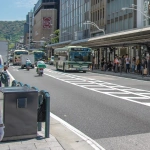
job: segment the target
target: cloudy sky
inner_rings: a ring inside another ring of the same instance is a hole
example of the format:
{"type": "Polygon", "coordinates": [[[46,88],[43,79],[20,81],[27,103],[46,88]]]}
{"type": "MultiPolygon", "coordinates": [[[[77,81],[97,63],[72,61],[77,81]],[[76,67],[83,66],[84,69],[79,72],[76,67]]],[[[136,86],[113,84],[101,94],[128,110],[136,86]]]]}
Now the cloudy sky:
{"type": "Polygon", "coordinates": [[[27,13],[33,9],[35,2],[36,4],[38,0],[3,0],[2,2],[1,0],[0,16],[0,21],[10,21],[21,20],[25,20],[26,18],[27,13]]]}

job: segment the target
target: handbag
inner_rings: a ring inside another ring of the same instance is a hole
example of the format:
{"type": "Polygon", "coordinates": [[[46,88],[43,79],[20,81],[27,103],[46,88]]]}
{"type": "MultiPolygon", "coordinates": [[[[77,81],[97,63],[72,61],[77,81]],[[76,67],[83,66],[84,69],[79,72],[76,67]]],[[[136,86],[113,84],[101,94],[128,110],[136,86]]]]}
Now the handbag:
{"type": "Polygon", "coordinates": [[[143,70],[143,74],[146,75],[147,75],[147,68],[146,68],[143,70]]]}

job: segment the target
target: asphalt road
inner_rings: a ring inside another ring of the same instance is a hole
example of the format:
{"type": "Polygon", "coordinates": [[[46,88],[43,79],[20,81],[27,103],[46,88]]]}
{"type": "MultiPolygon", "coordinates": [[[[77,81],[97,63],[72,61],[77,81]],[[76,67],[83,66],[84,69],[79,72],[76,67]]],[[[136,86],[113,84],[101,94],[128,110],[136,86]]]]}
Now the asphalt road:
{"type": "Polygon", "coordinates": [[[17,81],[23,82],[36,87],[41,90],[43,89],[49,91],[51,98],[51,112],[81,131],[85,134],[90,137],[96,141],[105,148],[110,150],[111,149],[119,150],[128,149],[146,149],[150,148],[149,142],[150,136],[150,93],[150,86],[149,82],[139,81],[134,80],[130,79],[119,78],[111,76],[106,76],[94,73],[77,73],[73,72],[69,73],[66,73],[55,71],[54,67],[48,66],[43,77],[39,77],[36,73],[35,69],[31,69],[30,71],[23,70],[18,67],[10,66],[9,71],[17,81]]]}

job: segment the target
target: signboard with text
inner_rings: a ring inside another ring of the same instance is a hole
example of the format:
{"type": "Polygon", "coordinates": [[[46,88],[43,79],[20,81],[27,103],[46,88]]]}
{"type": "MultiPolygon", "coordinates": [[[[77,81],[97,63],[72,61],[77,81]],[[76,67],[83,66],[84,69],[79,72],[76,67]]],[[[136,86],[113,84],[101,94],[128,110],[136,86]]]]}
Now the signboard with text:
{"type": "Polygon", "coordinates": [[[46,29],[50,29],[52,25],[52,18],[50,17],[43,17],[43,28],[46,29]]]}

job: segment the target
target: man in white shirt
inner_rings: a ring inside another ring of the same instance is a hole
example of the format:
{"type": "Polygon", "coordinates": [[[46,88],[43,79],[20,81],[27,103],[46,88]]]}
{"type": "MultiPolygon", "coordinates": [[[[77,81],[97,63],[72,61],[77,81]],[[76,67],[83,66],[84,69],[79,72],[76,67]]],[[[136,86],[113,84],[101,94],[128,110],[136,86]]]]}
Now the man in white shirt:
{"type": "Polygon", "coordinates": [[[129,73],[130,65],[130,60],[127,54],[125,59],[126,65],[126,73],[129,73]]]}

